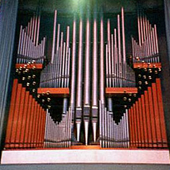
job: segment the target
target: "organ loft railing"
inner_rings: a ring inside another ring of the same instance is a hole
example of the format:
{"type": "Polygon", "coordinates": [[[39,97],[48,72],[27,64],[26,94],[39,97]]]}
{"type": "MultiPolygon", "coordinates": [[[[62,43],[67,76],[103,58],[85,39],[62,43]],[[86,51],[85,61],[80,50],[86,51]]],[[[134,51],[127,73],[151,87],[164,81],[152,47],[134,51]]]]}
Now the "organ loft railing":
{"type": "Polygon", "coordinates": [[[96,145],[102,148],[167,148],[167,141],[162,98],[160,74],[161,70],[161,65],[159,55],[158,38],[156,25],[152,25],[144,14],[138,13],[137,21],[138,27],[138,40],[132,37],[132,63],[127,62],[124,9],[121,7],[121,12],[116,17],[117,22],[113,23],[111,18],[104,18],[103,14],[98,15],[94,10],[87,10],[85,17],[81,14],[73,17],[73,25],[63,29],[60,23],[57,23],[57,10],[55,10],[54,15],[53,35],[51,53],[51,57],[46,57],[46,37],[40,41],[40,16],[33,16],[26,26],[20,26],[20,32],[18,44],[18,51],[16,61],[16,71],[12,89],[10,106],[6,134],[5,145],[4,149],[49,148],[71,148],[75,145],[96,145]],[[46,58],[51,58],[48,62],[46,58]]]}

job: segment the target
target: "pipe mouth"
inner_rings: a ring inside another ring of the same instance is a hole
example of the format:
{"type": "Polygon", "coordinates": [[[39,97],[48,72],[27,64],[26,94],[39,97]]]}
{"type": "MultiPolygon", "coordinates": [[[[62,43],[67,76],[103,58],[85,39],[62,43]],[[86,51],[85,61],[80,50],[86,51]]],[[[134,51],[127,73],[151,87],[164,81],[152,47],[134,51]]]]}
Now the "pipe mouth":
{"type": "Polygon", "coordinates": [[[80,139],[80,134],[81,124],[81,120],[80,122],[76,122],[77,132],[77,140],[79,143],[80,139]]]}
{"type": "Polygon", "coordinates": [[[89,120],[84,120],[85,132],[85,145],[88,145],[88,136],[89,124],[89,120]]]}
{"type": "Polygon", "coordinates": [[[92,122],[93,130],[93,141],[96,142],[96,138],[97,126],[97,121],[93,121],[95,122],[92,122]]]}

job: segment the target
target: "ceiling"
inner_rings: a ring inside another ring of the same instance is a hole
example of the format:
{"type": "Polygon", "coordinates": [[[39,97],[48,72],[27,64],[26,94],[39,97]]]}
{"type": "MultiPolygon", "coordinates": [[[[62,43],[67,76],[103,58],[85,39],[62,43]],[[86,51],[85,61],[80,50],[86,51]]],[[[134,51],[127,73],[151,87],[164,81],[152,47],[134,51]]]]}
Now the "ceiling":
{"type": "Polygon", "coordinates": [[[34,10],[38,7],[40,7],[42,11],[46,12],[51,13],[56,9],[62,13],[71,13],[75,11],[77,11],[77,9],[83,6],[83,7],[88,8],[87,4],[90,3],[90,6],[98,4],[97,5],[98,9],[102,9],[100,8],[102,7],[105,13],[115,13],[119,12],[121,7],[123,6],[124,7],[126,12],[132,12],[136,11],[136,8],[137,4],[141,4],[143,8],[148,9],[162,9],[163,7],[163,0],[19,0],[19,9],[22,10],[31,10],[36,11],[34,10]]]}

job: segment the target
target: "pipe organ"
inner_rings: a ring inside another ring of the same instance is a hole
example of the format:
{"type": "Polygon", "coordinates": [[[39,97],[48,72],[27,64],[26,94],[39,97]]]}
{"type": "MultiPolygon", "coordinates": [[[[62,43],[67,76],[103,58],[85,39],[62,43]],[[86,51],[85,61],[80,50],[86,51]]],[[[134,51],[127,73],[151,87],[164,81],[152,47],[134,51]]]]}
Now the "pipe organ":
{"type": "Polygon", "coordinates": [[[86,15],[74,15],[72,24],[63,29],[62,24],[58,22],[58,13],[56,9],[54,13],[52,42],[51,55],[48,59],[46,53],[47,49],[46,44],[49,38],[45,36],[40,42],[40,15],[33,16],[25,27],[21,25],[19,35],[15,77],[13,83],[5,143],[4,149],[43,148],[72,148],[73,145],[96,145],[102,148],[167,148],[167,142],[160,77],[161,67],[158,44],[158,38],[156,25],[152,25],[144,14],[138,13],[137,21],[138,29],[138,41],[133,37],[131,38],[132,54],[132,64],[127,60],[125,26],[125,19],[124,8],[122,7],[120,12],[116,17],[116,23],[112,23],[112,18],[107,18],[101,13],[100,15],[95,11],[88,9],[86,15]]]}

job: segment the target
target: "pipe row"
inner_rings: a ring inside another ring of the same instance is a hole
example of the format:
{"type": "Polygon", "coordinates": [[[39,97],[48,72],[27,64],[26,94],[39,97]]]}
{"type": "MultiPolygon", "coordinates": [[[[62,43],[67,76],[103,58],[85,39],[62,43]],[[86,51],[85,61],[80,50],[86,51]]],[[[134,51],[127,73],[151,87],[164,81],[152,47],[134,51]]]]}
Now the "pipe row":
{"type": "Polygon", "coordinates": [[[106,54],[105,53],[106,57],[106,87],[135,87],[135,74],[133,70],[127,65],[126,60],[126,52],[125,35],[124,16],[124,10],[122,7],[121,12],[121,18],[119,14],[117,16],[117,28],[118,29],[114,28],[114,32],[115,33],[111,34],[111,28],[110,30],[111,24],[109,19],[108,18],[107,25],[107,43],[105,48],[106,54]],[[122,36],[122,40],[121,38],[122,36]]]}
{"type": "Polygon", "coordinates": [[[17,79],[14,79],[11,98],[10,108],[9,112],[9,116],[7,124],[6,136],[5,141],[5,148],[14,148],[12,149],[21,148],[42,148],[43,146],[44,141],[45,125],[46,114],[44,109],[38,103],[26,89],[26,88],[22,86],[23,85],[19,83],[17,79]]]}
{"type": "Polygon", "coordinates": [[[57,124],[57,123],[54,122],[50,115],[47,108],[47,110],[46,119],[44,143],[44,148],[54,148],[52,147],[59,148],[66,148],[71,146],[71,114],[70,110],[64,115],[61,122],[57,124]]]}
{"type": "Polygon", "coordinates": [[[138,43],[132,36],[132,50],[133,62],[144,62],[155,63],[159,62],[159,54],[158,41],[157,28],[155,24],[152,26],[146,16],[142,15],[143,14],[138,14],[138,19],[137,17],[138,23],[138,43]]]}
{"type": "MultiPolygon", "coordinates": [[[[62,31],[60,34],[60,24],[58,24],[57,37],[57,43],[55,39],[56,39],[55,33],[57,31],[54,31],[54,35],[52,36],[55,37],[53,40],[53,45],[51,61],[46,67],[42,70],[40,78],[40,87],[47,87],[60,88],[64,88],[69,87],[70,81],[70,55],[71,51],[69,46],[70,28],[71,27],[67,26],[66,38],[66,42],[64,42],[64,34],[62,31]],[[54,55],[53,53],[54,51],[54,55]]],[[[56,21],[54,20],[54,26],[54,30],[56,29],[56,21]]],[[[56,19],[56,11],[55,13],[55,17],[53,18],[56,19]]]]}
{"type": "Polygon", "coordinates": [[[30,22],[28,22],[28,24],[24,29],[22,25],[20,27],[20,31],[18,47],[17,56],[17,63],[26,63],[30,61],[31,60],[35,60],[37,64],[38,63],[43,63],[45,58],[45,48],[46,38],[44,37],[39,44],[39,39],[40,21],[40,16],[35,16],[31,18],[30,22]]]}
{"type": "Polygon", "coordinates": [[[100,121],[100,137],[99,135],[100,142],[100,146],[103,148],[128,148],[129,146],[129,132],[128,117],[128,113],[126,109],[126,113],[123,114],[122,118],[118,124],[113,120],[113,112],[111,115],[110,113],[104,106],[100,101],[99,109],[100,121]]]}
{"type": "Polygon", "coordinates": [[[161,89],[160,78],[156,78],[156,82],[152,83],[144,92],[133,105],[128,111],[129,116],[130,146],[130,147],[145,148],[166,148],[167,146],[167,141],[165,124],[163,108],[162,95],[161,89]]]}

